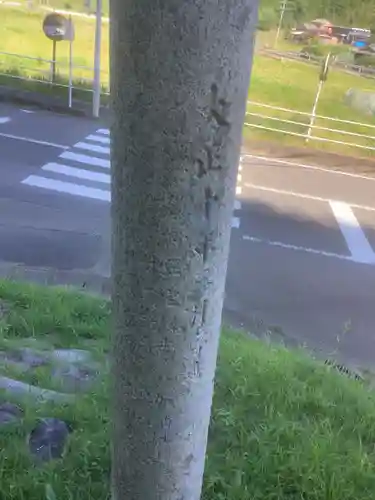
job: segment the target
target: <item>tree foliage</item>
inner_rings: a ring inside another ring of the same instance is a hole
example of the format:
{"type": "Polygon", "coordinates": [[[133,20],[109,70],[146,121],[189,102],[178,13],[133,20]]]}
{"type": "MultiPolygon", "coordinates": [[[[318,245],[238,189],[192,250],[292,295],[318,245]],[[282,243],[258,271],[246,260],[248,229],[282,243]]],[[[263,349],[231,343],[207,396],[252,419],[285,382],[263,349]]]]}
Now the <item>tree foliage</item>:
{"type": "MultiPolygon", "coordinates": [[[[288,7],[285,18],[286,22],[289,24],[308,21],[317,18],[322,18],[327,19],[336,24],[367,28],[375,28],[375,7],[374,0],[313,0],[287,0],[288,7]]],[[[277,18],[283,0],[262,0],[259,17],[261,21],[265,16],[269,21],[270,17],[270,10],[275,12],[277,18]]]]}

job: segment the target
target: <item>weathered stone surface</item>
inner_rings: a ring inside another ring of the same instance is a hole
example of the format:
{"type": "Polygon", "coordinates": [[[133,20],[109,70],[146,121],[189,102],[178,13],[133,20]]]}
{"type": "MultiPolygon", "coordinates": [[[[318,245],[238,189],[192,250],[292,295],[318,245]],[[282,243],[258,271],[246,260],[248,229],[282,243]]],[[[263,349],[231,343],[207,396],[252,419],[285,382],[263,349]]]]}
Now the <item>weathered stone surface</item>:
{"type": "Polygon", "coordinates": [[[35,400],[46,401],[51,401],[59,403],[68,403],[73,401],[73,396],[55,391],[45,389],[3,376],[0,376],[0,388],[10,395],[17,397],[21,397],[32,396],[35,400]]]}
{"type": "Polygon", "coordinates": [[[14,404],[8,402],[4,402],[6,403],[0,404],[0,427],[17,421],[21,419],[23,415],[23,412],[21,408],[14,404]]]}
{"type": "Polygon", "coordinates": [[[375,115],[375,93],[352,88],[346,92],[344,101],[348,105],[354,109],[361,112],[371,115],[375,115]]]}
{"type": "Polygon", "coordinates": [[[57,349],[51,352],[51,356],[54,360],[67,363],[87,363],[91,361],[92,357],[90,352],[88,351],[77,349],[57,349]]]}
{"type": "Polygon", "coordinates": [[[9,304],[5,301],[1,299],[0,302],[0,320],[6,317],[9,312],[10,308],[9,304]]]}
{"type": "Polygon", "coordinates": [[[75,392],[88,390],[92,385],[97,376],[97,372],[88,366],[67,365],[61,365],[54,366],[52,373],[53,380],[57,382],[61,386],[64,391],[71,392],[75,392]]]}
{"type": "Polygon", "coordinates": [[[12,349],[5,351],[0,351],[0,361],[16,367],[23,371],[29,369],[35,368],[48,365],[49,362],[48,357],[48,353],[40,352],[30,348],[23,348],[21,349],[12,349]]]}
{"type": "MultiPolygon", "coordinates": [[[[97,379],[102,367],[93,361],[91,351],[75,349],[38,350],[28,347],[23,348],[13,348],[5,351],[0,351],[0,366],[13,368],[20,374],[33,374],[34,370],[40,367],[46,367],[51,376],[51,381],[58,385],[57,389],[69,393],[84,391],[89,390],[93,383],[97,379]]],[[[10,394],[18,396],[23,395],[30,395],[36,399],[57,401],[59,402],[69,400],[70,396],[56,391],[40,388],[36,386],[10,378],[4,376],[0,378],[0,388],[4,389],[10,394]]]]}
{"type": "Polygon", "coordinates": [[[21,366],[22,364],[30,368],[34,368],[47,365],[53,362],[57,362],[65,364],[69,364],[92,363],[92,356],[89,351],[77,349],[58,349],[50,351],[46,350],[45,351],[33,349],[34,348],[24,347],[26,348],[10,349],[6,351],[0,351],[0,361],[2,360],[6,362],[16,363],[21,366]]]}
{"type": "Polygon", "coordinates": [[[28,439],[29,450],[32,456],[39,462],[47,462],[51,460],[60,458],[64,455],[69,434],[69,427],[64,421],[54,418],[45,418],[40,420],[36,426],[31,432],[28,439]]]}

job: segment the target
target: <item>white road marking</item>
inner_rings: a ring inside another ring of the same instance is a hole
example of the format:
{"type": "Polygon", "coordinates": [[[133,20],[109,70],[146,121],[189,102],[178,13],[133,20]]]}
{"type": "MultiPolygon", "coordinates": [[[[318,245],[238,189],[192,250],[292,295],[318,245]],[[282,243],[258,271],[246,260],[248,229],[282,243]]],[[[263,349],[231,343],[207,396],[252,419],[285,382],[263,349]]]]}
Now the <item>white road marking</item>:
{"type": "Polygon", "coordinates": [[[241,182],[242,180],[242,175],[239,173],[237,176],[237,182],[241,182]]]}
{"type": "Polygon", "coordinates": [[[109,137],[103,137],[99,135],[91,134],[84,139],[86,140],[90,140],[96,142],[98,142],[104,144],[110,144],[110,141],[109,137]]]}
{"type": "Polygon", "coordinates": [[[109,129],[98,129],[96,132],[100,134],[106,135],[110,135],[110,133],[109,129]]]}
{"type": "Polygon", "coordinates": [[[0,117],[0,124],[4,124],[9,122],[10,121],[12,120],[8,117],[0,117]]]}
{"type": "Polygon", "coordinates": [[[238,200],[236,199],[234,203],[234,210],[240,210],[241,208],[241,204],[240,200],[238,200]]]}
{"type": "Polygon", "coordinates": [[[92,152],[103,154],[109,154],[111,150],[107,147],[97,145],[89,143],[83,142],[79,142],[74,145],[75,148],[83,149],[92,152]]]}
{"type": "Polygon", "coordinates": [[[35,113],[35,111],[33,110],[24,109],[20,109],[20,111],[24,113],[31,114],[35,113]]]}
{"type": "Polygon", "coordinates": [[[71,167],[63,164],[55,163],[48,163],[42,167],[42,170],[59,174],[71,177],[75,177],[81,179],[103,183],[108,184],[111,182],[110,175],[103,173],[95,172],[88,170],[71,167]]]}
{"type": "Polygon", "coordinates": [[[232,217],[231,226],[233,228],[237,228],[237,230],[240,226],[240,219],[237,217],[232,217]]]}
{"type": "Polygon", "coordinates": [[[242,191],[242,187],[241,186],[237,186],[236,189],[236,195],[241,195],[242,191]]]}
{"type": "Polygon", "coordinates": [[[111,199],[111,195],[110,191],[93,188],[82,185],[45,178],[37,176],[31,175],[21,183],[31,186],[67,194],[109,202],[111,199]]]}
{"type": "MultiPolygon", "coordinates": [[[[334,200],[317,196],[294,192],[294,191],[283,190],[255,184],[250,183],[246,183],[245,186],[252,189],[284,195],[310,200],[331,203],[329,202],[334,201],[341,202],[338,200],[334,200]]],[[[352,203],[347,204],[351,207],[368,211],[375,211],[375,207],[374,207],[352,203]]]]}
{"type": "Polygon", "coordinates": [[[242,240],[248,241],[253,243],[264,244],[270,246],[291,250],[299,252],[306,253],[314,254],[320,256],[335,258],[341,260],[358,263],[358,262],[354,260],[352,256],[348,256],[320,250],[306,247],[283,243],[284,242],[275,241],[244,235],[242,240]]]}
{"type": "Polygon", "coordinates": [[[375,255],[361,227],[350,206],[343,202],[331,201],[330,206],[351,254],[354,262],[370,264],[375,263],[375,255]]]}
{"type": "Polygon", "coordinates": [[[72,152],[73,151],[66,151],[60,155],[60,158],[66,159],[98,167],[106,168],[109,169],[110,167],[110,162],[111,161],[100,158],[85,155],[72,152]]]}
{"type": "Polygon", "coordinates": [[[40,140],[33,139],[31,138],[13,135],[12,134],[0,133],[0,137],[2,137],[17,140],[35,144],[47,146],[59,149],[68,150],[69,148],[70,147],[66,146],[59,144],[49,142],[40,140]]]}
{"type": "MultiPolygon", "coordinates": [[[[254,155],[246,154],[241,157],[246,158],[254,159],[266,162],[273,163],[283,164],[289,166],[297,167],[312,170],[338,175],[361,179],[364,180],[375,181],[375,177],[352,173],[339,170],[335,170],[323,167],[320,167],[312,165],[298,163],[269,157],[256,156],[254,155]]],[[[251,166],[261,166],[259,165],[255,164],[251,166]]]]}

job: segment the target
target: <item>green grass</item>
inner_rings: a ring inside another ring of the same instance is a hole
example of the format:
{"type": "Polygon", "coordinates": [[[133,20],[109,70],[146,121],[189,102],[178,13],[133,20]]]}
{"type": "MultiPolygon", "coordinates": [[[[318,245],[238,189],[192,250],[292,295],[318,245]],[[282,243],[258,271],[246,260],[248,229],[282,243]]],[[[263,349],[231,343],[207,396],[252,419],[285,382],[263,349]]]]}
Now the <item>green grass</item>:
{"type": "MultiPolygon", "coordinates": [[[[305,353],[263,343],[239,333],[224,331],[221,342],[204,485],[203,500],[265,500],[373,500],[375,488],[375,397],[365,383],[353,381],[315,361],[305,353]]],[[[69,406],[27,404],[23,423],[0,429],[0,491],[7,500],[38,500],[46,498],[46,488],[52,487],[57,500],[109,500],[109,427],[107,379],[105,375],[93,392],[80,398],[76,404],[69,406]],[[63,417],[73,428],[68,452],[63,459],[42,467],[33,467],[26,451],[25,438],[39,416],[63,417]]],[[[3,314],[0,324],[0,349],[12,346],[37,343],[40,348],[71,347],[91,349],[100,360],[108,352],[110,327],[110,304],[104,300],[60,289],[51,289],[0,281],[0,297],[3,314]]],[[[25,380],[47,384],[46,374],[40,371],[36,380],[26,376],[25,380]]]]}
{"type": "MultiPolygon", "coordinates": [[[[96,0],[91,0],[90,4],[90,8],[87,8],[85,0],[45,0],[43,4],[43,0],[32,0],[33,8],[37,8],[43,6],[43,5],[55,9],[80,12],[89,13],[95,12],[96,6],[96,0]]],[[[102,0],[102,10],[104,15],[108,15],[109,9],[109,0],[102,0]]],[[[28,8],[28,0],[20,0],[25,8],[28,8]]]]}
{"type": "MultiPolygon", "coordinates": [[[[0,30],[0,52],[13,54],[27,55],[40,60],[29,60],[22,58],[0,54],[0,72],[10,68],[15,68],[33,77],[39,76],[50,77],[50,63],[43,61],[52,59],[52,42],[45,37],[42,28],[42,23],[45,12],[24,10],[20,8],[12,8],[0,6],[1,17],[0,30]]],[[[82,18],[74,18],[75,30],[75,39],[73,53],[75,69],[74,74],[74,79],[92,78],[95,27],[94,20],[82,18]]],[[[62,78],[68,79],[69,50],[69,42],[62,41],[57,43],[57,68],[62,78]]],[[[108,23],[103,23],[102,38],[102,46],[103,84],[108,84],[108,70],[109,34],[108,23]]]]}
{"type": "MultiPolygon", "coordinates": [[[[252,101],[309,113],[312,109],[318,85],[318,67],[301,62],[285,60],[281,61],[263,57],[255,57],[249,97],[252,101]]],[[[351,88],[358,88],[364,91],[375,92],[375,81],[348,74],[332,69],[322,91],[317,111],[319,115],[368,124],[375,125],[375,118],[356,111],[345,104],[344,100],[346,92],[351,88]]],[[[255,117],[247,117],[248,123],[254,123],[281,130],[289,130],[296,133],[305,134],[308,127],[309,117],[290,112],[289,113],[249,106],[247,111],[303,123],[303,125],[287,124],[255,117]]],[[[375,137],[375,130],[364,126],[335,123],[320,119],[316,119],[315,125],[367,135],[375,137]]],[[[303,139],[273,132],[258,132],[249,134],[256,140],[276,140],[281,143],[299,145],[303,144],[303,139]]],[[[367,146],[374,147],[374,139],[370,139],[345,136],[339,133],[315,130],[314,134],[320,137],[332,139],[337,141],[352,142],[367,146]]],[[[312,141],[310,145],[319,149],[336,150],[346,153],[354,150],[347,147],[312,141]]],[[[361,150],[360,154],[373,156],[374,152],[368,152],[361,150]]]]}
{"type": "MultiPolygon", "coordinates": [[[[319,67],[298,61],[281,61],[257,55],[254,59],[253,73],[249,96],[254,101],[304,112],[311,112],[318,83],[319,67]]],[[[41,28],[43,13],[18,8],[0,7],[2,20],[0,27],[0,51],[9,53],[26,54],[39,60],[27,60],[0,54],[0,73],[17,73],[48,80],[51,66],[42,59],[51,59],[51,42],[46,39],[41,28]],[[25,42],[20,50],[20,39],[25,42]]],[[[351,88],[355,88],[375,92],[375,81],[332,69],[323,90],[317,112],[321,115],[375,125],[375,118],[353,110],[344,103],[345,93],[351,88]]],[[[89,19],[74,18],[76,30],[76,41],[74,45],[74,64],[82,67],[74,69],[74,78],[77,84],[87,88],[91,86],[94,42],[94,21],[89,19]]],[[[246,117],[250,123],[306,135],[309,118],[293,112],[283,113],[273,110],[249,107],[249,111],[273,117],[278,117],[293,121],[301,122],[301,125],[288,124],[257,117],[246,117]]],[[[277,132],[264,131],[245,128],[246,138],[253,142],[268,141],[297,146],[305,146],[304,139],[277,132]]],[[[338,151],[347,154],[356,154],[360,156],[374,156],[374,152],[320,141],[311,141],[308,146],[320,150],[338,151]]],[[[68,43],[62,42],[58,44],[57,59],[60,83],[67,84],[68,72],[68,43]]],[[[370,139],[345,136],[339,133],[324,131],[315,131],[314,135],[338,141],[353,142],[365,146],[374,147],[374,139],[370,139]]],[[[375,129],[357,125],[342,125],[318,119],[315,125],[341,129],[352,132],[371,136],[375,136],[375,129]]],[[[104,87],[108,86],[109,49],[108,22],[103,27],[102,64],[103,69],[102,82],[104,87]]],[[[51,93],[56,91],[48,85],[11,79],[6,76],[0,76],[0,83],[51,93]]],[[[274,38],[274,32],[259,32],[257,46],[272,45],[274,38]]],[[[279,48],[285,50],[298,47],[280,38],[279,48]]],[[[91,93],[74,91],[74,98],[91,99],[91,93]]],[[[67,88],[59,88],[56,92],[62,96],[67,96],[67,88]]]]}

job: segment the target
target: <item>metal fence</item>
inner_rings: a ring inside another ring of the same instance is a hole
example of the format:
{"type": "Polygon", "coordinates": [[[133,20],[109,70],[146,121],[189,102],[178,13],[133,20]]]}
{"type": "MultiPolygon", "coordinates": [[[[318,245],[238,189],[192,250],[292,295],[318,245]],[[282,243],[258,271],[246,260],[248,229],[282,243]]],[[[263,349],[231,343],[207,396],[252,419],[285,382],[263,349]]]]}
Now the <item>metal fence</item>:
{"type": "MultiPolygon", "coordinates": [[[[260,49],[259,54],[278,59],[284,59],[300,61],[320,66],[325,58],[321,57],[302,51],[299,52],[295,51],[278,51],[270,49],[260,49]]],[[[340,60],[339,55],[333,55],[331,62],[331,66],[337,69],[353,74],[368,78],[375,79],[375,68],[362,66],[340,60]]]]}
{"type": "MultiPolygon", "coordinates": [[[[62,89],[66,89],[68,99],[69,88],[74,92],[93,92],[93,68],[85,66],[72,64],[72,82],[69,81],[70,71],[69,64],[42,58],[4,52],[0,52],[0,77],[3,82],[15,80],[20,80],[62,89]]],[[[102,92],[103,95],[108,95],[109,81],[109,72],[104,70],[101,72],[102,92]]]]}
{"type": "MultiPolygon", "coordinates": [[[[364,123],[319,115],[314,115],[314,123],[312,123],[312,113],[285,108],[257,102],[249,101],[245,125],[247,127],[270,133],[287,135],[302,139],[306,142],[310,140],[324,143],[328,143],[371,151],[375,151],[375,134],[375,124],[364,123]]],[[[70,93],[93,92],[93,68],[72,64],[72,82],[70,86],[69,77],[69,64],[42,58],[4,52],[0,52],[0,80],[22,80],[58,88],[60,89],[60,95],[66,93],[67,104],[70,93]]],[[[109,76],[108,71],[101,71],[102,95],[109,95],[109,76]]]]}
{"type": "Polygon", "coordinates": [[[312,113],[305,112],[279,107],[257,102],[249,101],[246,116],[245,126],[251,128],[266,132],[287,135],[303,139],[306,142],[310,140],[324,143],[328,143],[371,151],[375,151],[375,135],[369,135],[375,132],[375,124],[364,123],[319,115],[315,115],[315,124],[311,124],[312,120],[312,113]]]}

